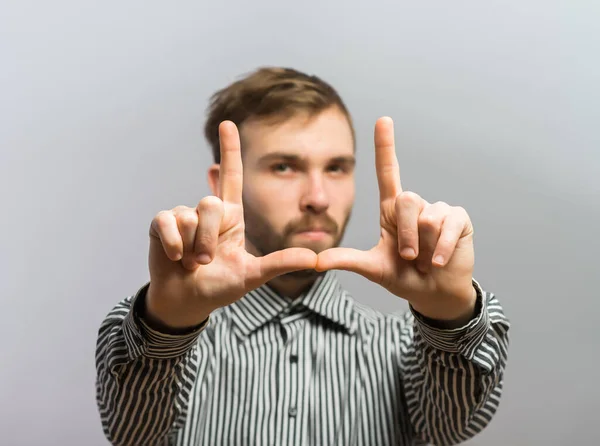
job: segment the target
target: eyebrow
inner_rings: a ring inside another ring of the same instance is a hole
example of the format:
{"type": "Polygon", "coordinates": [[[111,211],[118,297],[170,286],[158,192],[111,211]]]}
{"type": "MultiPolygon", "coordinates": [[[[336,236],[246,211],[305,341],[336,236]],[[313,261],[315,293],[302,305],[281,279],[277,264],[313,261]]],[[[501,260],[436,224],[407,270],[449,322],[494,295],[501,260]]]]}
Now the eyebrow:
{"type": "MultiPolygon", "coordinates": [[[[306,158],[295,155],[290,154],[283,152],[273,152],[263,156],[259,158],[259,163],[264,163],[272,161],[281,160],[288,162],[305,162],[306,158]]],[[[347,156],[339,156],[331,158],[329,162],[339,163],[343,164],[347,164],[353,166],[356,164],[356,159],[352,154],[347,156]]]]}

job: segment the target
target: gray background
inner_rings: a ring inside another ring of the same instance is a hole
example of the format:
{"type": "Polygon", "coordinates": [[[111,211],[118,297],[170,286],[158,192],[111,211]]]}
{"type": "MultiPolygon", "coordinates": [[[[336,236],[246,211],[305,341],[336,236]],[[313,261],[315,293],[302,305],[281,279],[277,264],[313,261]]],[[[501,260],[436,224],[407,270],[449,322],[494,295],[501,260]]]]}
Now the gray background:
{"type": "MultiPolygon", "coordinates": [[[[98,326],[111,307],[147,280],[147,228],[155,212],[180,204],[193,205],[208,192],[205,172],[211,160],[201,132],[209,94],[259,65],[286,65],[321,75],[339,89],[355,117],[359,142],[358,199],[344,245],[369,248],[378,236],[377,192],[371,134],[376,117],[390,114],[395,120],[403,185],[430,200],[464,205],[476,227],[476,277],[500,298],[513,324],[505,393],[499,412],[488,429],[469,444],[478,445],[538,445],[599,444],[598,300],[599,212],[599,115],[600,35],[598,2],[532,0],[427,2],[385,1],[226,2],[220,1],[59,1],[2,1],[0,8],[0,107],[1,281],[0,445],[104,445],[95,403],[94,350],[98,326]]],[[[405,304],[362,278],[344,273],[341,278],[359,300],[389,312],[405,304]]]]}

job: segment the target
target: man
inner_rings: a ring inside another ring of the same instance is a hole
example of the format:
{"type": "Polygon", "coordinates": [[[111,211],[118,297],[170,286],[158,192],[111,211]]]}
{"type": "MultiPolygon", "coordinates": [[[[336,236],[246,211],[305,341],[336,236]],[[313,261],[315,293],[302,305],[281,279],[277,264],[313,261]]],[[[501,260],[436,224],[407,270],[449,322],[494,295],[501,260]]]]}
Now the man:
{"type": "Polygon", "coordinates": [[[97,349],[97,399],[105,434],[115,445],[377,445],[456,444],[482,431],[498,408],[507,356],[509,325],[495,296],[482,290],[474,277],[473,228],[465,209],[440,202],[431,204],[414,193],[402,190],[394,143],[393,124],[389,118],[378,119],[375,128],[376,165],[379,187],[381,237],[378,244],[368,252],[339,247],[354,201],[355,140],[351,117],[337,92],[321,79],[289,69],[262,68],[213,95],[205,130],[216,162],[207,173],[213,196],[204,197],[195,208],[180,206],[158,213],[150,225],[149,283],[117,305],[100,327],[97,349]],[[386,316],[354,301],[335,279],[334,269],[354,271],[409,302],[410,312],[386,316]]]}

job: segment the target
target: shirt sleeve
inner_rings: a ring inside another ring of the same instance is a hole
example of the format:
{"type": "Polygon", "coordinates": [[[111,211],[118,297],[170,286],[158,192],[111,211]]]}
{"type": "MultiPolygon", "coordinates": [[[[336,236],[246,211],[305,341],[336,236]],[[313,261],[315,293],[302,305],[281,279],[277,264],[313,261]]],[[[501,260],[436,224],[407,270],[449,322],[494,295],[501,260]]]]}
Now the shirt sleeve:
{"type": "Polygon", "coordinates": [[[97,371],[96,388],[97,402],[104,433],[112,445],[162,445],[185,421],[189,398],[199,366],[197,339],[208,323],[208,319],[194,331],[181,335],[165,334],[152,329],[137,314],[136,309],[143,304],[148,287],[147,283],[134,295],[123,300],[111,310],[102,323],[99,330],[96,349],[96,367],[97,371]]]}
{"type": "Polygon", "coordinates": [[[478,310],[472,320],[464,326],[456,329],[441,329],[427,322],[425,318],[412,309],[406,315],[399,340],[401,367],[411,423],[418,438],[435,445],[454,445],[473,437],[489,424],[498,407],[503,387],[503,377],[507,359],[509,339],[508,334],[510,325],[495,295],[484,291],[478,282],[473,280],[478,298],[478,310]]]}

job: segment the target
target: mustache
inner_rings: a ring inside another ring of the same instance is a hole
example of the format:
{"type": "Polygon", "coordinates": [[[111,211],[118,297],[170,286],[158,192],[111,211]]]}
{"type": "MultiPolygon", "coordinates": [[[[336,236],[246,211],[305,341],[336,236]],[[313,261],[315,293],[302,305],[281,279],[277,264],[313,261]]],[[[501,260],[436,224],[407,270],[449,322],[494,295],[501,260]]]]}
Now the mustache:
{"type": "Polygon", "coordinates": [[[317,228],[326,232],[334,234],[338,234],[338,224],[330,217],[326,215],[320,216],[318,217],[307,215],[291,222],[287,225],[284,232],[288,235],[295,233],[302,232],[317,228]]]}

